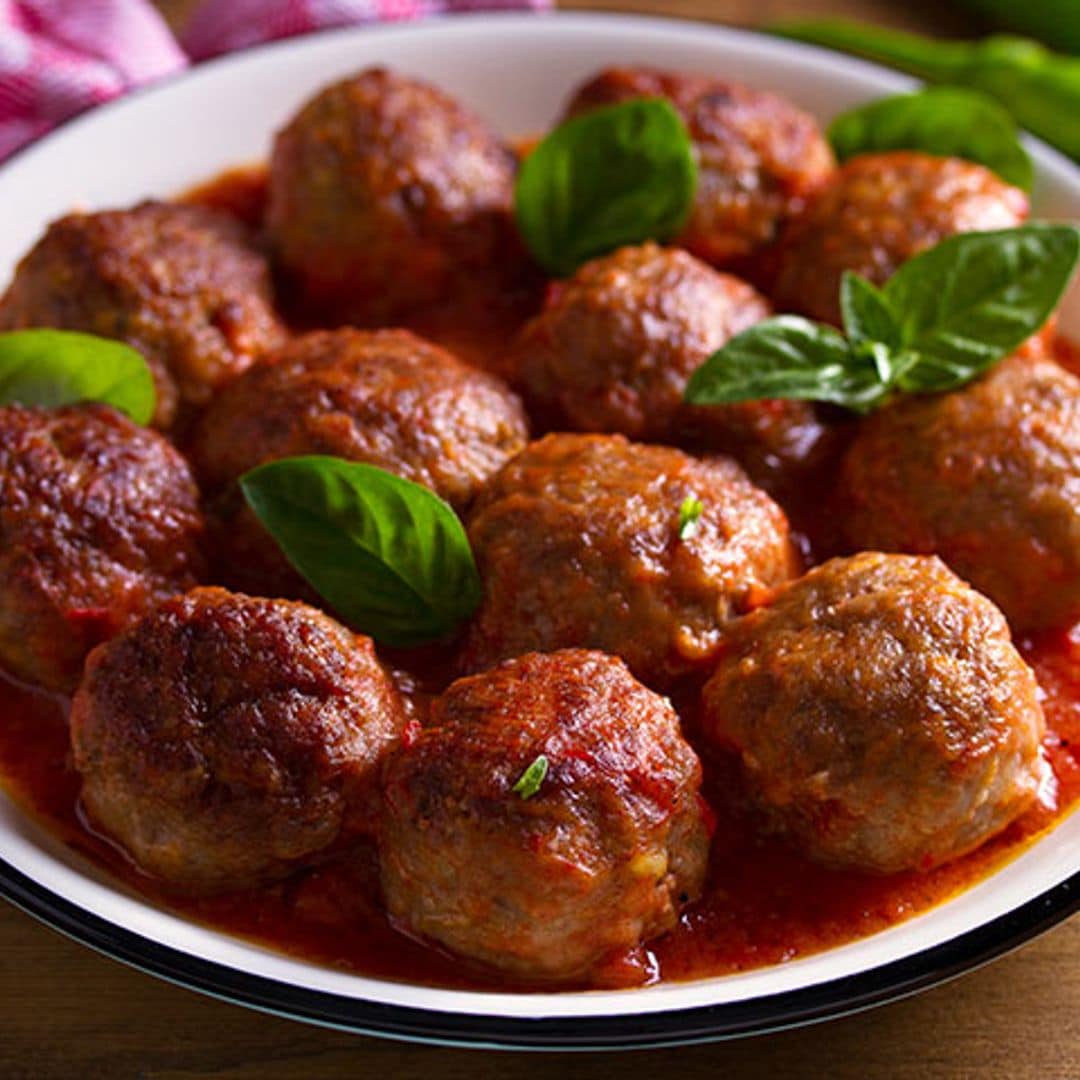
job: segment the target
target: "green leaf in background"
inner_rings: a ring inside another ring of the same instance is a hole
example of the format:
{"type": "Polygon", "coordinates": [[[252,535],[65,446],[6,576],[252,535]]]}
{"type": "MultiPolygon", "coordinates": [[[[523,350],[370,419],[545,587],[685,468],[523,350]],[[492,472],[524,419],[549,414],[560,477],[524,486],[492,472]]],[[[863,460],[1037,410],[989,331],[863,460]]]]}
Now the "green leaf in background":
{"type": "Polygon", "coordinates": [[[1008,182],[1030,192],[1034,178],[1033,163],[1019,140],[1016,123],[1007,111],[984,94],[968,89],[942,86],[886,98],[852,110],[837,117],[828,128],[828,136],[840,162],[863,153],[908,149],[940,156],[958,157],[984,165],[1008,182]]]}
{"type": "Polygon", "coordinates": [[[844,51],[902,70],[929,82],[970,87],[995,98],[1025,128],[1080,161],[1080,58],[1057,54],[1028,39],[1001,34],[970,42],[944,41],[840,18],[781,23],[768,29],[786,37],[844,51]]]}
{"type": "Polygon", "coordinates": [[[389,645],[410,646],[444,637],[475,610],[482,594],[479,577],[464,528],[452,509],[430,490],[373,466],[325,456],[310,456],[279,460],[252,469],[239,481],[246,500],[293,566],[351,626],[389,645]]]}
{"type": "Polygon", "coordinates": [[[86,401],[104,402],[124,412],[137,423],[146,425],[153,416],[156,400],[153,378],[143,357],[131,347],[116,341],[76,332],[48,329],[28,329],[0,334],[0,404],[19,404],[28,406],[55,407],[86,401]]]}
{"type": "Polygon", "coordinates": [[[964,6],[1003,28],[1036,37],[1053,46],[1074,53],[1080,53],[1080,4],[1075,0],[961,0],[964,6]]]}
{"type": "Polygon", "coordinates": [[[682,229],[689,215],[698,179],[692,144],[684,123],[669,102],[661,99],[642,99],[597,109],[569,120],[550,133],[523,161],[515,187],[515,214],[521,235],[536,260],[551,272],[565,276],[585,262],[627,244],[670,239],[682,229]]]}
{"type": "Polygon", "coordinates": [[[1072,225],[1032,224],[1009,230],[955,235],[906,262],[881,289],[850,271],[842,278],[841,301],[846,337],[831,327],[793,316],[781,316],[758,323],[714,352],[689,380],[684,399],[693,404],[708,405],[769,398],[800,398],[841,405],[859,413],[873,409],[897,393],[944,392],[967,384],[1040,330],[1059,302],[1080,260],[1080,228],[1072,225]]]}
{"type": "Polygon", "coordinates": [[[685,392],[685,401],[700,406],[776,398],[803,399],[834,403],[858,411],[869,410],[885,395],[872,358],[855,356],[843,335],[832,327],[792,315],[781,315],[758,323],[738,335],[713,354],[692,374],[685,392]]]}

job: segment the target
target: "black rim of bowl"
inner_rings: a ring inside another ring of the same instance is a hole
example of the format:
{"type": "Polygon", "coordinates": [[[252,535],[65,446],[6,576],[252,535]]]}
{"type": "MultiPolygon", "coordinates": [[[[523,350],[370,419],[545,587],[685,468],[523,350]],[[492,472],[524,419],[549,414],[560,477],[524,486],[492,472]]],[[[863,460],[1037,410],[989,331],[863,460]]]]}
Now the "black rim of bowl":
{"type": "Polygon", "coordinates": [[[363,1034],[445,1045],[538,1050],[605,1050],[671,1046],[758,1034],[830,1019],[904,997],[983,965],[1049,929],[1080,909],[1080,872],[1013,910],[951,940],[896,961],[824,983],[749,1000],[651,1013],[569,1017],[515,1018],[383,1004],[300,987],[219,964],[152,941],[82,909],[0,859],[0,895],[63,934],[114,959],[177,984],[237,1004],[307,1022],[363,1034]]]}

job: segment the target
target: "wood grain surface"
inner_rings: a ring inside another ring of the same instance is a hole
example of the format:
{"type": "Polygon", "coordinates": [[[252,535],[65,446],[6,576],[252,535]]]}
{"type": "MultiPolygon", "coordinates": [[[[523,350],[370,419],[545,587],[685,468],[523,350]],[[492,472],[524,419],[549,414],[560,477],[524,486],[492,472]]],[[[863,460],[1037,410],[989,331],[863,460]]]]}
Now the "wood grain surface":
{"type": "MultiPolygon", "coordinates": [[[[758,1078],[948,1080],[1077,1080],[1080,1076],[1080,918],[993,965],[917,997],[867,1013],[792,1032],[710,1046],[624,1055],[524,1055],[417,1047],[319,1030],[207,999],[123,967],[65,939],[0,902],[0,1080],[116,1080],[133,1076],[150,1080],[381,1077],[406,1080],[507,1080],[556,1076],[606,1080],[642,1070],[662,1070],[683,1080],[754,1080],[758,1078]]],[[[901,26],[952,34],[980,29],[948,14],[943,4],[874,0],[677,0],[668,2],[591,0],[562,7],[648,11],[748,25],[797,13],[860,15],[901,26]]],[[[191,0],[162,0],[160,7],[177,24],[193,6],[191,0]]]]}

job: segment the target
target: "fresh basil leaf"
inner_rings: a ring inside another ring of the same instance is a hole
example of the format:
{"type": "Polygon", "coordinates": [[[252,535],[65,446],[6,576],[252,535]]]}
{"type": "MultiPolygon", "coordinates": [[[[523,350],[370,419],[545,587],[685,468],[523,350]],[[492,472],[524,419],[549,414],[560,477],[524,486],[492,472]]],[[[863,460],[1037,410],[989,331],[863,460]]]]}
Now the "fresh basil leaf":
{"type": "Polygon", "coordinates": [[[851,271],[845,271],[841,279],[840,304],[845,332],[852,345],[858,345],[867,342],[879,343],[890,348],[898,348],[900,339],[900,333],[896,318],[884,294],[867,279],[851,271]]]}
{"type": "Polygon", "coordinates": [[[1019,140],[1016,123],[1008,111],[980,92],[963,88],[940,86],[886,98],[852,110],[837,117],[828,128],[828,137],[839,160],[843,161],[862,153],[909,149],[940,156],[958,157],[984,165],[1010,183],[1030,192],[1034,178],[1033,163],[1019,140]]]}
{"type": "Polygon", "coordinates": [[[541,754],[526,768],[519,779],[513,786],[512,790],[520,796],[523,801],[535,796],[538,792],[549,770],[549,762],[546,756],[541,754]]]}
{"type": "Polygon", "coordinates": [[[320,455],[279,460],[255,468],[242,477],[239,484],[248,503],[293,566],[349,624],[389,645],[410,646],[443,637],[474,611],[481,598],[480,580],[465,531],[453,510],[430,490],[370,465],[320,455]]]}
{"type": "Polygon", "coordinates": [[[639,99],[594,110],[565,122],[548,135],[522,162],[515,188],[515,212],[520,233],[537,262],[558,275],[570,274],[582,263],[624,245],[671,238],[681,231],[689,215],[698,179],[692,141],[678,112],[664,99],[639,99]]]}
{"type": "Polygon", "coordinates": [[[29,406],[54,407],[86,401],[103,402],[121,410],[137,423],[146,425],[153,416],[156,400],[153,378],[143,357],[131,347],[116,341],[78,332],[49,329],[29,329],[0,334],[0,404],[19,404],[29,406]]]}
{"type": "Polygon", "coordinates": [[[1057,306],[1080,259],[1080,229],[1072,225],[1031,224],[1008,230],[954,235],[903,264],[881,290],[900,327],[900,348],[923,359],[906,374],[901,389],[935,391],[954,387],[968,381],[1040,330],[1057,306]]]}
{"type": "Polygon", "coordinates": [[[699,520],[704,510],[704,504],[694,495],[688,495],[680,505],[679,514],[678,537],[682,540],[688,540],[696,534],[699,520]]]}
{"type": "Polygon", "coordinates": [[[863,412],[878,404],[888,389],[882,385],[872,358],[852,351],[843,335],[833,328],[798,316],[784,315],[758,322],[716,351],[691,375],[684,397],[690,404],[709,405],[774,398],[805,399],[833,403],[863,412]]]}

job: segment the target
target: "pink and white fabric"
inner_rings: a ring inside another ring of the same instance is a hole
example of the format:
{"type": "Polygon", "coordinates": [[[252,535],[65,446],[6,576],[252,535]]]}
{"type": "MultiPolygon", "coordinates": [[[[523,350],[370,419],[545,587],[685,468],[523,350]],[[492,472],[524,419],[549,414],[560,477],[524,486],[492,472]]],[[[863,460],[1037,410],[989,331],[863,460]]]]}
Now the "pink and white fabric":
{"type": "Polygon", "coordinates": [[[466,11],[549,8],[552,0],[206,0],[191,17],[178,43],[156,9],[146,0],[0,0],[0,160],[72,115],[186,67],[189,63],[251,45],[326,28],[391,20],[398,21],[466,11]]]}

